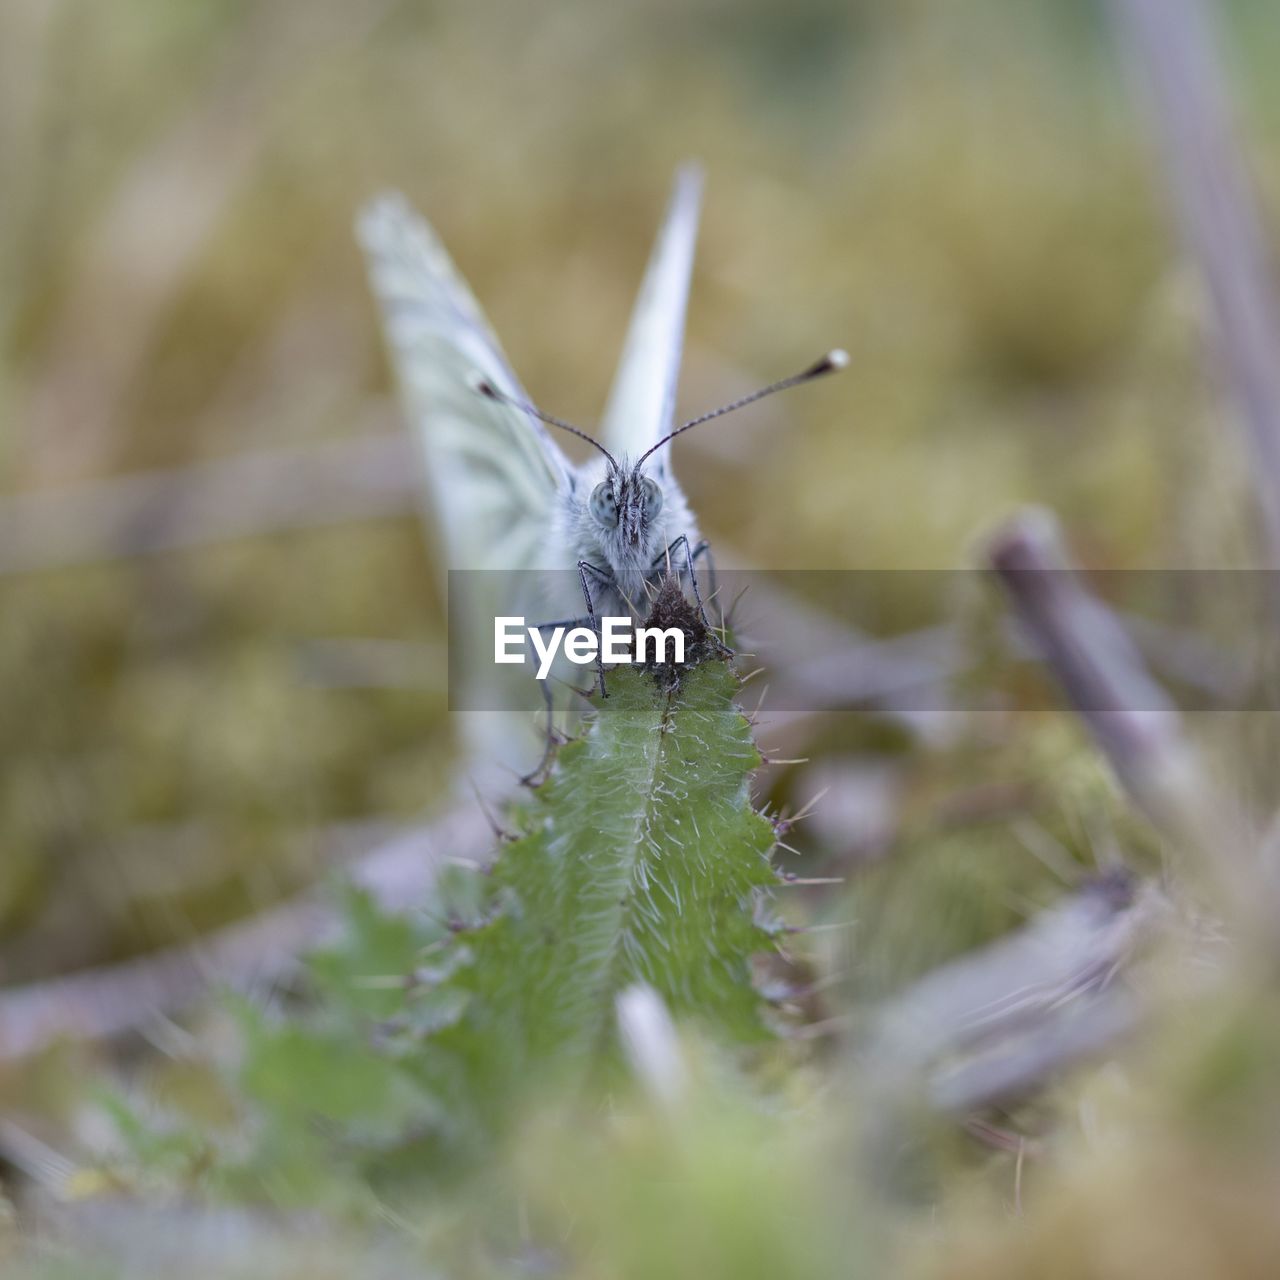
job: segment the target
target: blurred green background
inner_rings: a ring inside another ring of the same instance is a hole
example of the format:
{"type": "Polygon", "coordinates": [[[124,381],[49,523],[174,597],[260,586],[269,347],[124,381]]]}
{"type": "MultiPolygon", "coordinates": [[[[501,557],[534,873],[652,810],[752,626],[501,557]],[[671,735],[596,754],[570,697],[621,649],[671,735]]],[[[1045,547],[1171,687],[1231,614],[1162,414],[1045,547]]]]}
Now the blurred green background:
{"type": "MultiPolygon", "coordinates": [[[[1232,436],[1199,357],[1202,313],[1194,283],[1175,260],[1160,180],[1100,8],[1070,0],[820,0],[627,4],[290,0],[165,3],[160,0],[7,0],[0,11],[0,527],[24,541],[0,584],[0,973],[10,982],[90,965],[189,937],[311,882],[339,837],[427,812],[447,781],[453,749],[436,657],[443,634],[437,559],[402,485],[382,483],[359,520],[308,480],[305,450],[384,445],[401,426],[350,226],[360,202],[384,186],[401,187],[434,223],[477,292],[531,394],[551,411],[590,424],[602,404],[637,284],[676,163],[698,157],[709,178],[681,396],[690,414],[793,370],[832,345],[849,349],[853,368],[839,380],[759,407],[681,443],[676,464],[711,541],[762,567],[949,567],[966,563],[973,539],[1015,504],[1041,500],[1060,510],[1085,561],[1101,565],[1240,563],[1246,539],[1232,436]],[[255,458],[290,449],[261,492],[245,479],[219,491],[215,522],[251,498],[265,532],[156,552],[190,517],[190,491],[171,475],[99,546],[90,519],[104,482],[136,473],[255,458]],[[86,563],[34,569],[43,547],[66,535],[86,563]]],[[[1262,0],[1221,5],[1248,140],[1268,211],[1280,195],[1280,30],[1262,0]]]]}

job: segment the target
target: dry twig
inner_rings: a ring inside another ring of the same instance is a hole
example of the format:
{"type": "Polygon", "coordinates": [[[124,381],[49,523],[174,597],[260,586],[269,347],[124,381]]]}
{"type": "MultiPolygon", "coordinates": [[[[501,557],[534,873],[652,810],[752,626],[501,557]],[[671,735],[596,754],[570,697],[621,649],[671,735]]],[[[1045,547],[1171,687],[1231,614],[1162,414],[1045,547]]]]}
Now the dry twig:
{"type": "Polygon", "coordinates": [[[1214,32],[1199,0],[1111,0],[1125,32],[1130,53],[1149,91],[1152,122],[1159,132],[1165,169],[1187,252],[1198,267],[1212,305],[1218,352],[1246,430],[1266,544],[1266,564],[1280,570],[1280,306],[1272,283],[1266,242],[1244,159],[1231,126],[1229,105],[1214,32]]]}

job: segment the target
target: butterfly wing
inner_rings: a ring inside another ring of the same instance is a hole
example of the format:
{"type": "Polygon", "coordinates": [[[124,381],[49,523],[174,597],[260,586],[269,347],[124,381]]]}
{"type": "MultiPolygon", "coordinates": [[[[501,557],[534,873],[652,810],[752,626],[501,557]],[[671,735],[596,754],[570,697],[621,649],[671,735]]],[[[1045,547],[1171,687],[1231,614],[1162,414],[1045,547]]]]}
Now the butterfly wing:
{"type": "Polygon", "coordinates": [[[467,573],[449,583],[450,631],[460,642],[451,658],[451,692],[466,711],[460,724],[471,779],[482,788],[498,787],[537,761],[538,747],[531,717],[498,709],[521,706],[535,686],[524,667],[496,667],[485,661],[495,615],[525,612],[541,617],[537,604],[524,605],[521,598],[534,590],[541,575],[522,572],[555,562],[552,516],[558,489],[571,484],[569,464],[540,421],[518,408],[481,396],[474,387],[481,378],[508,395],[527,400],[476,300],[432,230],[397,193],[376,198],[362,212],[356,225],[405,407],[419,445],[425,490],[449,569],[520,571],[512,573],[467,573]]]}
{"type": "Polygon", "coordinates": [[[558,488],[569,483],[569,464],[541,422],[521,409],[480,396],[474,386],[481,377],[508,395],[527,400],[476,300],[433,231],[398,193],[378,197],[360,213],[356,234],[367,258],[370,278],[403,397],[419,446],[426,482],[450,569],[526,569],[543,564],[553,501],[558,488]]]}
{"type": "MultiPolygon", "coordinates": [[[[674,190],[643,281],[603,420],[602,439],[612,453],[636,459],[672,429],[678,376],[682,353],[685,316],[701,200],[702,174],[696,166],[686,165],[677,175],[674,190]]],[[[668,445],[655,452],[647,468],[663,477],[669,474],[668,445]]]]}

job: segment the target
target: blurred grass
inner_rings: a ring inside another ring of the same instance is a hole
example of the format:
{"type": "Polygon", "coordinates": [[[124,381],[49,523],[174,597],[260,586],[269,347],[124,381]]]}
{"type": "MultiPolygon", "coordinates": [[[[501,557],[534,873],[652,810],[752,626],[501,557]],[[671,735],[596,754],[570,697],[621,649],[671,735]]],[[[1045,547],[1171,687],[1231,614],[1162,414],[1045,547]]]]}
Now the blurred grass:
{"type": "MultiPolygon", "coordinates": [[[[1196,358],[1200,307],[1173,264],[1148,150],[1094,8],[1063,3],[712,3],[623,6],[326,0],[171,5],[155,0],[13,0],[0,15],[0,326],[0,477],[7,492],[37,492],[131,471],[345,436],[382,407],[390,389],[349,224],[359,201],[386,184],[402,187],[435,223],[484,303],[531,394],[553,411],[589,423],[598,412],[671,171],[688,154],[706,163],[709,183],[681,401],[693,413],[842,344],[854,359],[845,378],[717,427],[677,462],[707,533],[772,567],[943,567],[962,562],[971,539],[1014,502],[1045,501],[1061,511],[1089,561],[1103,565],[1240,561],[1239,475],[1196,358]]],[[[315,875],[315,833],[336,821],[411,816],[432,804],[449,766],[448,728],[439,688],[335,690],[305,680],[298,654],[318,637],[440,642],[443,633],[433,554],[406,518],[254,540],[203,551],[0,580],[0,963],[9,978],[78,967],[184,937],[269,901],[315,875]]],[[[1229,5],[1263,192],[1280,192],[1280,101],[1266,75],[1278,38],[1263,3],[1229,5]]]]}

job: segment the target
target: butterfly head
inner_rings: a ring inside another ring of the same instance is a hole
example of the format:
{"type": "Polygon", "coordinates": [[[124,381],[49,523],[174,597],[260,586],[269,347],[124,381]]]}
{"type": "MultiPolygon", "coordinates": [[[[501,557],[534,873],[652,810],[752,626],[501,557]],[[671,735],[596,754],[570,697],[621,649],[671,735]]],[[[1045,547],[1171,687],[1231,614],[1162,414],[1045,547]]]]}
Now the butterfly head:
{"type": "Polygon", "coordinates": [[[656,480],[642,472],[639,466],[630,469],[612,463],[605,478],[594,487],[588,500],[588,513],[606,536],[613,535],[626,547],[640,548],[647,540],[647,535],[663,506],[663,490],[656,480]]]}

